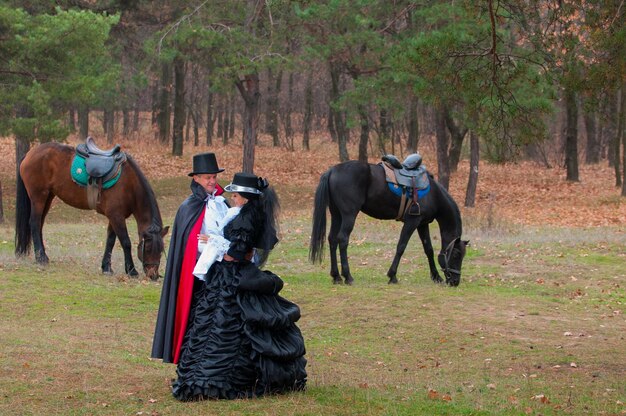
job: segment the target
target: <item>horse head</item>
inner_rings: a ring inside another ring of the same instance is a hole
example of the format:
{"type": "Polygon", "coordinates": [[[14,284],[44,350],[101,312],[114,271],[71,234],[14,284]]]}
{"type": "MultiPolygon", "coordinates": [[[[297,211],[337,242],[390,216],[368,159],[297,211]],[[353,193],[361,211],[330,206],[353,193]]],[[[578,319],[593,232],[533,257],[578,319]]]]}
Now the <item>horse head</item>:
{"type": "Polygon", "coordinates": [[[137,257],[142,263],[145,275],[153,281],[159,279],[159,270],[161,255],[164,251],[164,244],[163,239],[169,230],[169,225],[164,228],[156,227],[151,227],[147,230],[141,233],[141,239],[137,247],[137,257]]]}
{"type": "Polygon", "coordinates": [[[446,278],[446,283],[451,286],[458,286],[461,278],[461,269],[463,260],[466,253],[466,247],[469,243],[469,240],[462,240],[459,236],[450,242],[445,249],[439,254],[438,259],[440,266],[443,271],[446,278]]]}

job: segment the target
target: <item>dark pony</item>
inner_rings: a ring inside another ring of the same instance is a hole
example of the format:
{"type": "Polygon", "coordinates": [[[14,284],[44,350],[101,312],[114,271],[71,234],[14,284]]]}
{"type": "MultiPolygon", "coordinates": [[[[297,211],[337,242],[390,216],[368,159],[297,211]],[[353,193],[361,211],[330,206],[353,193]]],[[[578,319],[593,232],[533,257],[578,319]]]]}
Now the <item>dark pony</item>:
{"type": "MultiPolygon", "coordinates": [[[[28,255],[32,240],[36,261],[41,264],[47,264],[49,260],[44,247],[42,233],[43,223],[55,196],[70,206],[82,209],[89,209],[87,189],[78,185],[72,180],[70,170],[75,151],[74,147],[52,142],[42,144],[30,150],[21,162],[17,177],[15,252],[17,256],[28,255]]],[[[117,236],[124,251],[125,271],[129,276],[137,276],[131,253],[131,243],[125,221],[131,214],[136,219],[139,236],[139,242],[137,248],[137,256],[142,263],[145,274],[153,280],[158,279],[161,254],[164,250],[163,237],[167,234],[169,227],[164,228],[155,195],[146,178],[129,154],[118,181],[112,188],[101,190],[96,208],[97,212],[106,216],[109,220],[105,250],[101,265],[103,273],[112,275],[111,262],[111,254],[117,236]]]]}
{"type": "MultiPolygon", "coordinates": [[[[328,238],[330,249],[331,268],[330,273],[335,283],[342,283],[337,264],[336,250],[339,245],[341,265],[341,274],[348,285],[354,281],[349,269],[347,250],[350,236],[359,210],[374,218],[386,220],[396,219],[402,199],[390,191],[387,184],[383,166],[357,161],[348,161],[332,167],[321,176],[316,192],[309,252],[309,257],[312,262],[321,262],[326,230],[326,208],[331,212],[331,223],[328,238]]],[[[444,282],[437,270],[434,260],[434,254],[428,224],[437,219],[441,233],[442,249],[438,256],[438,262],[445,276],[447,285],[456,286],[460,283],[462,262],[465,255],[468,242],[461,240],[462,224],[459,208],[447,191],[432,178],[429,173],[430,191],[419,200],[420,215],[404,214],[403,225],[393,261],[387,273],[390,283],[397,283],[396,273],[402,255],[413,232],[417,229],[429,264],[431,279],[436,282],[444,282]]]]}

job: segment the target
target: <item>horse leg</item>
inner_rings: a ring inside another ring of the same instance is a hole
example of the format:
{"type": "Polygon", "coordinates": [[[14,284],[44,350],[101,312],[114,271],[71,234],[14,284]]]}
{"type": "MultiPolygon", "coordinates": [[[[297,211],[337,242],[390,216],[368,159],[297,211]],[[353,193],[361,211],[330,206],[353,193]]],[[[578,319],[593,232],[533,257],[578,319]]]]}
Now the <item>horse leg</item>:
{"type": "Polygon", "coordinates": [[[410,239],[415,230],[414,224],[410,224],[405,222],[401,231],[397,246],[395,255],[391,265],[387,273],[389,279],[388,284],[397,284],[398,282],[396,275],[400,260],[405,250],[410,239]]]}
{"type": "Polygon", "coordinates": [[[49,263],[49,259],[45,251],[45,247],[43,241],[43,224],[46,216],[50,208],[54,195],[48,194],[44,200],[43,198],[43,203],[38,201],[31,201],[31,208],[30,225],[32,236],[35,258],[38,264],[46,265],[49,263]]]}
{"type": "Polygon", "coordinates": [[[109,219],[111,225],[115,234],[119,239],[121,245],[123,249],[125,262],[125,271],[129,276],[134,277],[138,276],[138,273],[134,265],[131,252],[131,240],[130,240],[124,219],[116,221],[112,219],[109,219]]]}
{"type": "Polygon", "coordinates": [[[108,275],[112,275],[113,271],[111,267],[112,250],[114,246],[117,237],[110,222],[109,222],[107,230],[107,236],[104,255],[103,254],[101,269],[102,267],[102,273],[108,275]]]}
{"type": "Polygon", "coordinates": [[[429,228],[429,224],[423,224],[418,227],[418,233],[422,242],[423,248],[425,253],[427,257],[430,270],[430,276],[434,283],[442,283],[443,281],[437,270],[434,259],[434,252],[430,236],[429,228]]]}
{"type": "Polygon", "coordinates": [[[349,242],[349,238],[355,223],[356,215],[350,218],[343,215],[340,229],[337,235],[337,241],[339,249],[341,264],[341,274],[344,278],[345,284],[351,285],[354,280],[351,274],[348,261],[347,250],[349,242]]]}
{"type": "Polygon", "coordinates": [[[338,268],[337,257],[337,248],[338,242],[337,237],[341,223],[341,217],[339,213],[335,212],[333,214],[333,209],[331,209],[331,225],[329,231],[328,238],[330,255],[331,265],[330,274],[333,279],[333,284],[341,284],[342,282],[339,272],[338,268]]]}

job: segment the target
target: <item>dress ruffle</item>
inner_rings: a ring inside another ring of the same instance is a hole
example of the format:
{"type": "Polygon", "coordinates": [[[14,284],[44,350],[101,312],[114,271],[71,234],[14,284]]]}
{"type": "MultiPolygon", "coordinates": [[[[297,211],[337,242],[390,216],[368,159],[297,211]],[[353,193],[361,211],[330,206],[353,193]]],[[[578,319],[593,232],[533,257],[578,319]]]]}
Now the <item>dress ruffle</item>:
{"type": "MultiPolygon", "coordinates": [[[[245,280],[250,278],[250,266],[237,263],[222,262],[214,265],[207,276],[209,280],[198,294],[181,351],[181,357],[177,369],[178,378],[173,385],[173,393],[176,398],[183,401],[209,399],[236,399],[303,389],[306,383],[305,358],[305,348],[302,335],[295,323],[301,316],[298,306],[275,294],[260,293],[254,290],[254,285],[243,285],[249,290],[240,290],[241,266],[247,269],[245,280]]],[[[276,275],[256,269],[259,277],[265,280],[272,278],[280,280],[276,275]]],[[[282,285],[276,285],[279,291],[282,285]]]]}

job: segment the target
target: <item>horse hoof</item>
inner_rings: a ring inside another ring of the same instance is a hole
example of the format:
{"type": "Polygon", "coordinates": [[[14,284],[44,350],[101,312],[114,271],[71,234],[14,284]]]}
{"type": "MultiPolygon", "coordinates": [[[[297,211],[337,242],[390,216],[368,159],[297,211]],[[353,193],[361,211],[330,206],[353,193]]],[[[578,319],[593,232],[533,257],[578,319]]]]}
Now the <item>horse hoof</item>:
{"type": "Polygon", "coordinates": [[[353,284],[354,280],[353,278],[346,278],[345,280],[345,284],[351,286],[353,284]]]}
{"type": "Polygon", "coordinates": [[[113,270],[109,269],[110,270],[102,270],[102,274],[107,275],[105,276],[110,276],[114,275],[114,274],[113,270]]]}
{"type": "Polygon", "coordinates": [[[333,284],[336,285],[341,285],[343,282],[339,279],[333,279],[333,284]]]}
{"type": "Polygon", "coordinates": [[[398,284],[398,282],[397,278],[393,277],[395,278],[390,278],[388,282],[388,284],[398,284]]]}

